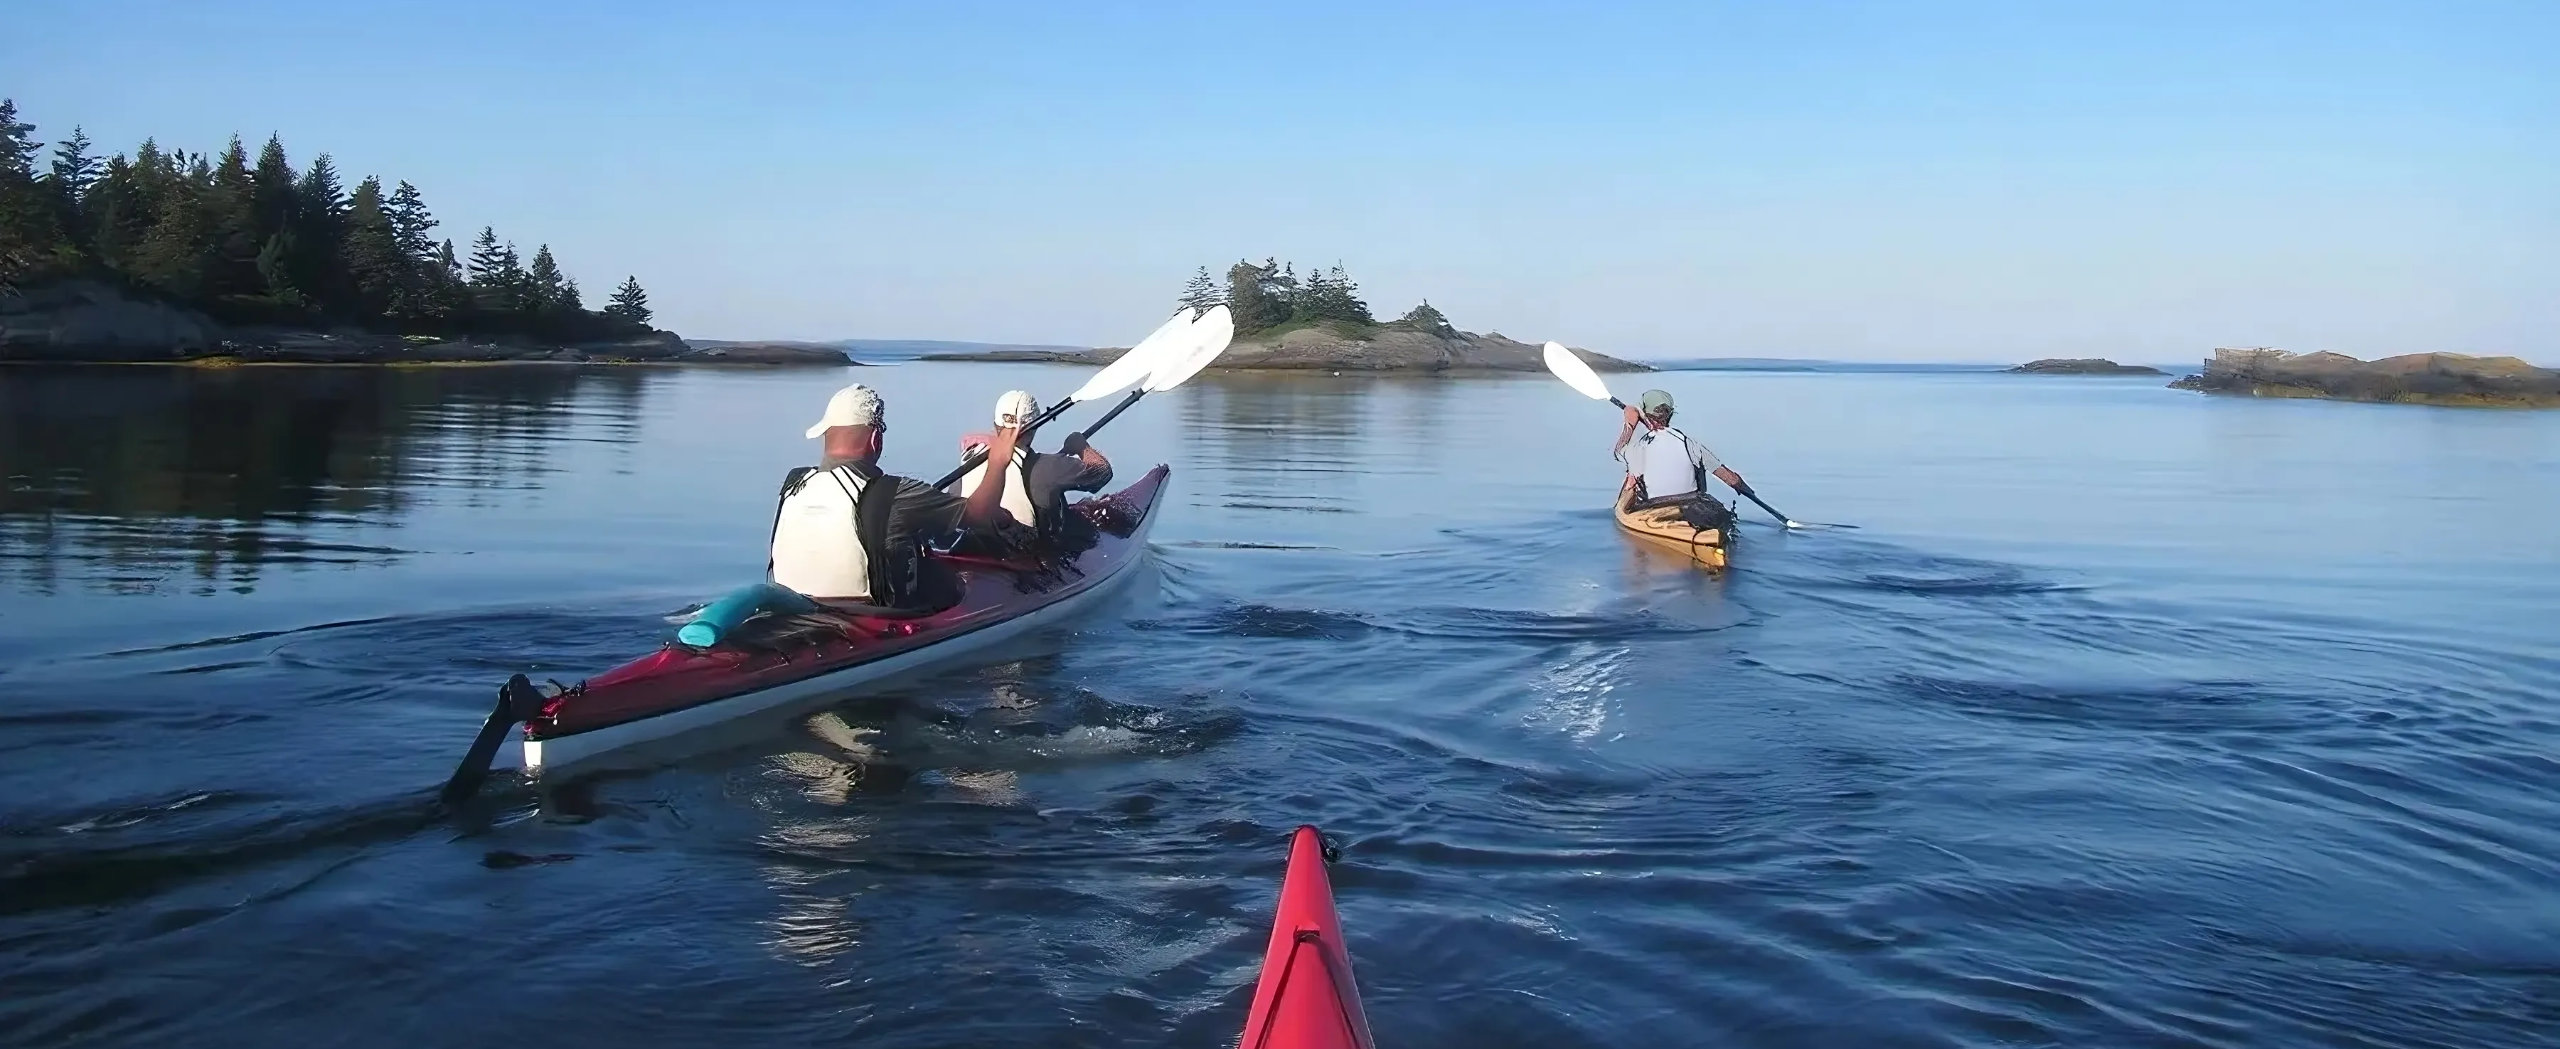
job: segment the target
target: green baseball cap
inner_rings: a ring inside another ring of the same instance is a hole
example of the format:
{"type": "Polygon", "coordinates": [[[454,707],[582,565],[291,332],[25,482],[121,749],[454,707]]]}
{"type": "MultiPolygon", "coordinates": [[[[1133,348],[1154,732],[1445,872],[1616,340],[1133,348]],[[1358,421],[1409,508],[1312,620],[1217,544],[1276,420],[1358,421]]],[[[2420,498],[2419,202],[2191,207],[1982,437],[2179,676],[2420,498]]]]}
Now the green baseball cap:
{"type": "Polygon", "coordinates": [[[1655,415],[1670,413],[1673,409],[1673,398],[1668,392],[1657,389],[1651,389],[1643,392],[1640,397],[1641,411],[1646,414],[1655,415]]]}

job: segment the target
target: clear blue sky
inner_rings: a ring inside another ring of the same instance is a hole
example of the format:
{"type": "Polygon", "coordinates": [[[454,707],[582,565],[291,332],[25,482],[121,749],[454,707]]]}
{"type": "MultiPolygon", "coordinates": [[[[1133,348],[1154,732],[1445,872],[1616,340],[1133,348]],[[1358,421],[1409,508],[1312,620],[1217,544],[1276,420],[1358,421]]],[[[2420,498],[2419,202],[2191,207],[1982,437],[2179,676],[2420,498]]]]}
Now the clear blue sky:
{"type": "Polygon", "coordinates": [[[77,124],[118,150],[147,136],[195,149],[278,130],[298,163],[325,149],[345,172],[414,180],[458,242],[485,223],[526,247],[547,241],[594,297],[628,271],[649,287],[662,324],[694,337],[889,337],[1061,342],[1126,341],[1154,326],[1193,267],[1267,255],[1347,265],[1381,313],[1428,296],[1462,326],[1643,356],[1766,355],[1975,361],[2070,353],[2172,362],[2238,343],[2380,355],[2434,349],[2560,357],[2560,3],[1881,3],[1447,4],[221,3],[12,0],[0,40],[0,87],[50,140],[77,124]]]}

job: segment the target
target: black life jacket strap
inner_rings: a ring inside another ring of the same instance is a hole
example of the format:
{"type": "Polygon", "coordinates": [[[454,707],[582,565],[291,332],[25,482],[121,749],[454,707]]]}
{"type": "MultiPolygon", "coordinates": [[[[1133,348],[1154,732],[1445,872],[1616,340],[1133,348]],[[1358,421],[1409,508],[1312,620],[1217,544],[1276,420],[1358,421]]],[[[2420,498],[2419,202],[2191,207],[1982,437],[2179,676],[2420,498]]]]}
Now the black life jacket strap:
{"type": "Polygon", "coordinates": [[[796,467],[788,472],[780,488],[773,516],[772,526],[769,532],[767,578],[771,579],[774,563],[771,553],[773,541],[778,538],[779,516],[784,505],[790,497],[798,493],[805,485],[808,479],[817,472],[815,467],[796,467]]]}
{"type": "Polygon", "coordinates": [[[915,562],[912,555],[902,557],[890,550],[889,525],[898,483],[868,464],[856,463],[849,466],[864,483],[860,493],[855,496],[854,521],[856,534],[866,553],[868,575],[871,581],[871,603],[898,607],[912,592],[912,581],[907,578],[903,566],[915,562]]]}

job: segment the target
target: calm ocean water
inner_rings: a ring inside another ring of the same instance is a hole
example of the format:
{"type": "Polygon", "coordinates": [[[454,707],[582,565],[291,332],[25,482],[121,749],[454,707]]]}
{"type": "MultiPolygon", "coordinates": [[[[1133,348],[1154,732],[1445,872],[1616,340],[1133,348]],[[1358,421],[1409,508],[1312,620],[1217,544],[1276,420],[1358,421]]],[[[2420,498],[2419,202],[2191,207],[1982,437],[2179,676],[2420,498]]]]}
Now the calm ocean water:
{"type": "Polygon", "coordinates": [[[1346,847],[1333,878],[1381,1046],[2542,1046],[2560,1034],[2560,414],[2204,399],[2143,381],[1970,374],[1664,373],[1683,421],[1791,515],[1861,527],[1787,535],[1758,518],[1723,578],[1629,545],[1609,527],[1614,417],[1547,379],[1386,380],[1209,376],[1128,413],[1098,440],[1129,476],[1164,460],[1175,485],[1147,581],[1081,628],[648,773],[494,796],[454,817],[427,805],[507,673],[576,678],[657,646],[676,612],[760,573],[775,482],[813,449],[798,437],[833,387],[857,374],[890,396],[890,467],[937,474],[1007,385],[1056,396],[1081,378],[1069,368],[907,364],[835,373],[540,368],[0,369],[0,1045],[1225,1045],[1241,1025],[1291,825],[1314,821],[1346,847]]]}

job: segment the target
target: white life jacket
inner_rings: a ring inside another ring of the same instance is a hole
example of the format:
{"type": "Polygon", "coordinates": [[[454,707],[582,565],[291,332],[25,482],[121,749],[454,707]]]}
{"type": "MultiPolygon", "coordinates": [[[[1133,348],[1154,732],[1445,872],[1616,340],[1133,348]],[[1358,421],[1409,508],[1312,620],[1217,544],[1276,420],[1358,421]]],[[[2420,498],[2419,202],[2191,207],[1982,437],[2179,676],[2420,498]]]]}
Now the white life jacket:
{"type": "Polygon", "coordinates": [[[1626,451],[1628,472],[1642,481],[1646,499],[1656,500],[1689,495],[1700,491],[1699,464],[1694,458],[1689,439],[1676,428],[1664,427],[1660,429],[1646,429],[1634,436],[1626,451]]]}
{"type": "MultiPolygon", "coordinates": [[[[1004,489],[998,503],[1020,524],[1029,527],[1034,525],[1035,517],[1026,475],[1030,452],[1017,445],[1004,479],[1004,489]]],[[[964,499],[972,494],[986,474],[988,463],[982,462],[955,483],[952,492],[964,499]]]]}
{"type": "Polygon", "coordinates": [[[869,552],[862,542],[856,514],[857,503],[868,482],[848,465],[812,472],[781,498],[776,514],[771,547],[771,574],[773,582],[813,598],[871,600],[873,596],[869,552]]]}

